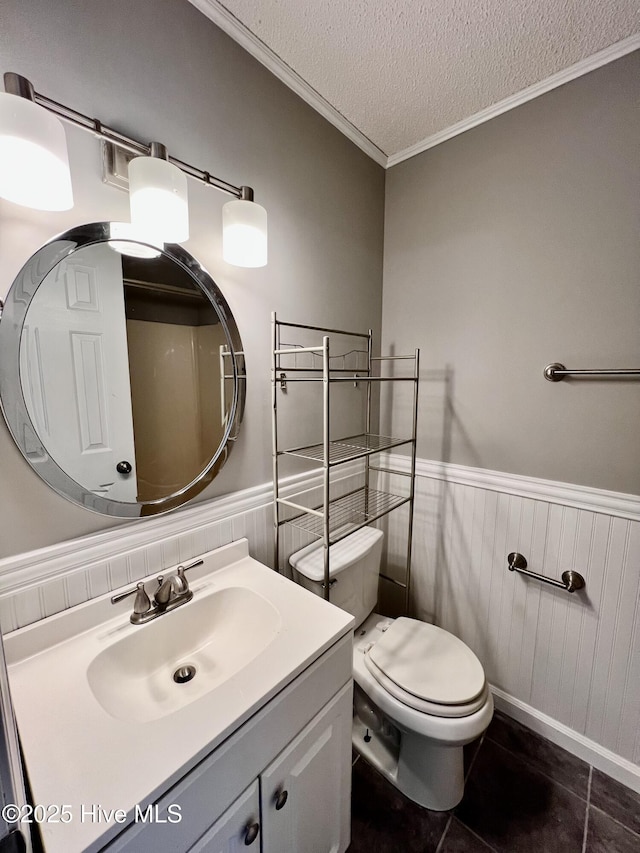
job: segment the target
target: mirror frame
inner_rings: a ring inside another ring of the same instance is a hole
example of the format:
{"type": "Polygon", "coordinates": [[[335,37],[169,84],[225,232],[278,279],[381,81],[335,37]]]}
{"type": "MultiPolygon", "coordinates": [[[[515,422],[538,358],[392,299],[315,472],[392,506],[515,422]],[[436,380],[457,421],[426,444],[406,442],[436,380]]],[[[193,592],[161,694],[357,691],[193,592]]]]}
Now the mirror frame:
{"type": "Polygon", "coordinates": [[[180,245],[167,243],[162,251],[163,255],[181,267],[210,301],[225,331],[230,351],[230,372],[233,378],[233,393],[226,428],[219,446],[206,466],[195,479],[169,496],[145,502],[127,502],[110,499],[93,493],[74,480],[52,459],[37,432],[28,412],[20,379],[20,345],[23,326],[31,302],[43,281],[56,265],[83,247],[110,241],[112,222],[97,222],[77,226],[53,238],[33,254],[18,273],[7,295],[0,322],[0,406],[12,437],[31,468],[58,494],[91,511],[115,517],[130,518],[150,516],[172,510],[191,500],[211,482],[227,460],[238,435],[244,411],[246,388],[246,377],[242,344],[236,323],[228,304],[212,278],[194,257],[180,245]]]}

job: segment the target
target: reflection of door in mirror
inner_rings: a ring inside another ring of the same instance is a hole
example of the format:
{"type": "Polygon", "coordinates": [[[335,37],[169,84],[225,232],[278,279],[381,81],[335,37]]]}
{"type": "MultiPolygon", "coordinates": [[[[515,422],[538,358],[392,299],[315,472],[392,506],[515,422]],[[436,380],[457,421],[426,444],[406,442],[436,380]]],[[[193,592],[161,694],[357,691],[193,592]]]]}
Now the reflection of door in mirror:
{"type": "Polygon", "coordinates": [[[21,382],[29,414],[42,442],[55,462],[77,482],[93,492],[118,501],[135,501],[137,491],[121,258],[105,244],[86,247],[82,252],[62,261],[50,272],[30,304],[21,340],[20,353],[21,382]],[[121,462],[130,463],[131,473],[119,473],[115,467],[121,462]]]}
{"type": "Polygon", "coordinates": [[[174,509],[203,491],[226,461],[237,437],[244,408],[245,370],[239,331],[222,293],[197,260],[180,246],[168,245],[162,250],[111,236],[119,223],[87,223],[67,231],[38,250],[20,270],[6,298],[0,330],[0,406],[15,442],[35,472],[58,492],[83,507],[118,517],[146,516],[174,509]]]}
{"type": "Polygon", "coordinates": [[[219,353],[221,345],[227,345],[226,333],[211,303],[187,276],[178,276],[175,269],[170,270],[170,277],[164,281],[163,265],[158,261],[152,281],[147,261],[145,279],[137,278],[137,261],[125,257],[123,261],[133,420],[135,429],[138,484],[138,501],[152,501],[173,494],[200,475],[213,457],[223,439],[227,412],[221,412],[220,394],[216,392],[219,382],[219,353]]]}

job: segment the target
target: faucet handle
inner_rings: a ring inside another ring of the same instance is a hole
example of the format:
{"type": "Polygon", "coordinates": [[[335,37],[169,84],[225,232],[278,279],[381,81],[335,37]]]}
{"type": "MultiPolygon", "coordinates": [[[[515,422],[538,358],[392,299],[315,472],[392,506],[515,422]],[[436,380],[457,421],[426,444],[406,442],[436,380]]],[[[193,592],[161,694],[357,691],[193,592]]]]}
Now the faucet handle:
{"type": "Polygon", "coordinates": [[[149,597],[146,592],[144,583],[140,581],[137,585],[137,590],[133,610],[134,614],[142,615],[148,611],[151,607],[151,602],[149,597]]]}
{"type": "Polygon", "coordinates": [[[136,594],[136,598],[140,590],[141,583],[139,583],[134,587],[132,587],[125,591],[114,595],[111,598],[111,603],[115,604],[132,595],[136,594]]]}
{"type": "Polygon", "coordinates": [[[146,613],[151,607],[151,602],[146,592],[144,582],[138,582],[136,586],[116,595],[112,596],[111,601],[113,605],[127,597],[135,593],[134,608],[132,613],[139,615],[146,613]]]}
{"type": "Polygon", "coordinates": [[[179,566],[177,570],[176,581],[176,593],[180,594],[189,591],[189,584],[187,579],[185,576],[185,567],[179,566]]]}
{"type": "Polygon", "coordinates": [[[199,559],[187,565],[178,565],[178,574],[180,574],[181,569],[183,573],[193,568],[203,564],[204,561],[201,559],[199,559]]]}
{"type": "Polygon", "coordinates": [[[179,594],[185,593],[189,591],[189,583],[185,575],[185,572],[195,567],[203,564],[204,560],[200,559],[186,565],[178,565],[176,577],[176,592],[179,594]]]}

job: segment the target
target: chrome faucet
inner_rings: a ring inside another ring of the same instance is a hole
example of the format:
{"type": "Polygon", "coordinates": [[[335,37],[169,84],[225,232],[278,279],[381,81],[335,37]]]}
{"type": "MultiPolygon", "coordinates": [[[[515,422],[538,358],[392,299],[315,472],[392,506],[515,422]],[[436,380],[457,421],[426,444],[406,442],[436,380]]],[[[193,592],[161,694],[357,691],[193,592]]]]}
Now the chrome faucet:
{"type": "Polygon", "coordinates": [[[161,576],[157,577],[158,587],[154,596],[154,601],[157,607],[165,609],[179,596],[183,595],[189,591],[189,585],[184,573],[185,570],[183,566],[179,566],[176,575],[170,575],[166,579],[161,576]]]}
{"type": "Polygon", "coordinates": [[[177,573],[165,577],[161,575],[157,577],[157,586],[152,601],[146,591],[144,582],[140,582],[133,588],[112,597],[110,601],[114,604],[136,592],[133,611],[130,617],[131,624],[143,624],[191,600],[193,593],[184,572],[194,567],[202,564],[204,560],[198,560],[186,566],[178,566],[177,573]]]}

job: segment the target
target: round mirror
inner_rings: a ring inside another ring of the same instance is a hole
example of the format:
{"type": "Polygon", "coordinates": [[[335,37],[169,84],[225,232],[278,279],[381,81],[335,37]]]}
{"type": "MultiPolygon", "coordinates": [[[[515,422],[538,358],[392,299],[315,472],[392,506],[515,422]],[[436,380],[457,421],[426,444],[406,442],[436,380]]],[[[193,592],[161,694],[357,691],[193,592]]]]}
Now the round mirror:
{"type": "Polygon", "coordinates": [[[126,224],[105,222],[79,226],[48,242],[27,261],[9,291],[0,323],[0,403],[13,438],[32,468],[61,495],[94,511],[120,517],[146,516],[171,510],[192,498],[210,483],[227,458],[237,434],[244,409],[245,375],[241,341],[233,316],[218,287],[194,257],[177,244],[160,249],[126,237],[126,224]]]}

